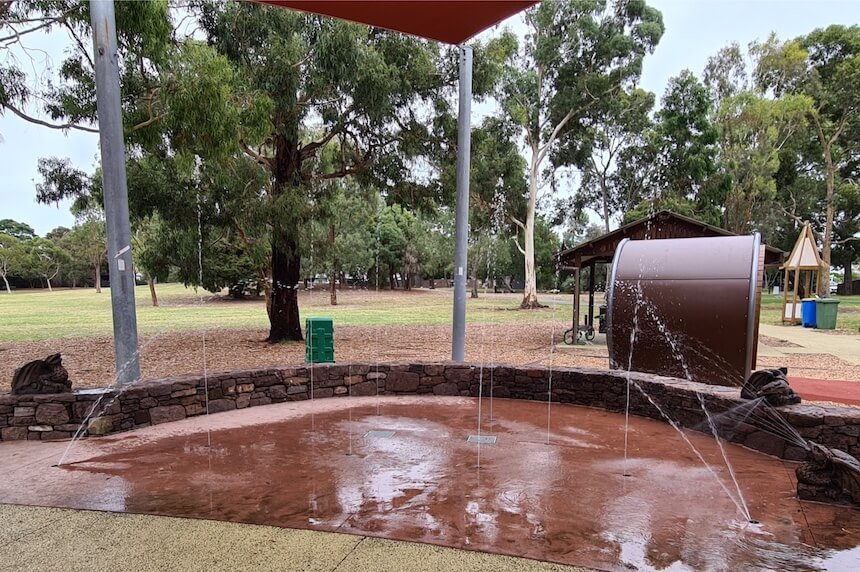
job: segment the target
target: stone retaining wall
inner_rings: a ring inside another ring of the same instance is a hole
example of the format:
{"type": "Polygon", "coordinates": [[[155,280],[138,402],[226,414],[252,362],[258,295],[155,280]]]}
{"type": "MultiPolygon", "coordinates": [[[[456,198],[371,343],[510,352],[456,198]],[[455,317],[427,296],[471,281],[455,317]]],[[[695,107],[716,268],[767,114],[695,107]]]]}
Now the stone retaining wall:
{"type": "MultiPolygon", "coordinates": [[[[210,413],[303,399],[316,398],[342,397],[379,395],[419,394],[477,396],[481,378],[485,397],[492,391],[495,397],[546,401],[551,379],[553,401],[597,407],[617,411],[624,410],[627,378],[624,372],[586,369],[500,366],[488,367],[449,363],[405,363],[377,364],[355,363],[235,371],[199,376],[182,376],[141,382],[122,390],[86,390],[65,394],[26,396],[0,395],[0,440],[45,440],[69,438],[87,418],[88,435],[103,435],[205,414],[207,386],[210,413]]],[[[743,403],[737,389],[703,384],[633,372],[630,413],[665,420],[655,406],[635,386],[641,387],[667,415],[684,426],[702,430],[707,425],[697,394],[703,394],[709,411],[717,414],[743,403]]],[[[804,436],[860,457],[860,408],[795,405],[777,409],[804,436]]],[[[751,448],[786,459],[802,460],[806,452],[750,425],[741,424],[730,439],[751,448]]]]}

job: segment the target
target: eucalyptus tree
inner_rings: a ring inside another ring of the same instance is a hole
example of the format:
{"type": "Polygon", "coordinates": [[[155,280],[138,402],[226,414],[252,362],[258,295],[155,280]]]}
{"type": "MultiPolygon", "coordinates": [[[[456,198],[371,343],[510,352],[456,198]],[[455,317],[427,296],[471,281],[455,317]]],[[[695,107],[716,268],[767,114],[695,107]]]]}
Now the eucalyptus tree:
{"type": "Polygon", "coordinates": [[[427,131],[427,122],[421,111],[431,110],[445,84],[438,45],[396,33],[291,11],[268,8],[244,2],[226,4],[213,2],[202,4],[198,18],[209,43],[231,62],[242,81],[240,89],[245,98],[266,99],[269,104],[263,137],[250,133],[239,138],[240,149],[270,173],[271,182],[266,188],[266,200],[271,206],[271,255],[272,285],[269,341],[302,340],[296,287],[300,279],[301,253],[300,228],[307,223],[312,210],[308,195],[315,184],[355,175],[388,183],[394,191],[400,190],[427,131]],[[322,149],[333,141],[340,150],[337,163],[331,166],[319,160],[322,149]]]}
{"type": "Polygon", "coordinates": [[[52,281],[60,272],[64,265],[69,264],[69,255],[57,245],[53,242],[45,238],[37,237],[26,243],[25,249],[29,271],[32,277],[45,280],[48,290],[53,292],[52,281]]]}
{"type": "Polygon", "coordinates": [[[584,0],[576,2],[546,0],[524,14],[528,32],[505,76],[499,96],[504,113],[518,126],[528,153],[528,199],[524,219],[513,219],[523,234],[523,244],[517,246],[524,258],[525,287],[521,308],[538,308],[535,262],[535,227],[539,191],[550,185],[557,167],[582,164],[587,124],[618,94],[623,86],[635,81],[641,73],[643,57],[656,46],[664,30],[661,13],[641,0],[584,0]]]}
{"type": "Polygon", "coordinates": [[[586,142],[588,154],[580,169],[580,193],[583,203],[596,212],[602,219],[605,232],[609,232],[612,218],[627,205],[628,183],[618,170],[619,164],[633,150],[642,145],[643,137],[653,128],[649,115],[654,105],[654,94],[640,89],[622,90],[608,104],[605,112],[587,129],[586,142]]]}
{"type": "Polygon", "coordinates": [[[67,241],[69,255],[77,262],[86,264],[92,273],[95,291],[101,293],[101,277],[102,269],[106,260],[107,250],[107,239],[104,219],[93,217],[87,220],[82,220],[69,231],[67,241]]]}
{"type": "MultiPolygon", "coordinates": [[[[860,151],[860,93],[857,88],[860,78],[860,26],[831,25],[790,41],[780,42],[773,36],[759,47],[759,61],[756,71],[756,80],[762,88],[771,90],[778,96],[805,96],[811,99],[808,112],[812,138],[817,144],[818,161],[821,165],[825,191],[823,205],[825,212],[822,243],[822,260],[830,265],[837,215],[835,208],[838,204],[852,204],[850,199],[851,189],[846,189],[848,200],[838,200],[840,187],[857,185],[856,179],[841,177],[842,173],[850,173],[860,151]]],[[[820,291],[827,292],[828,275],[822,272],[820,291]]]]}
{"type": "Polygon", "coordinates": [[[723,226],[734,233],[744,233],[750,230],[756,209],[763,204],[772,204],[776,196],[775,176],[779,168],[780,152],[796,134],[805,130],[807,113],[811,106],[810,98],[802,94],[782,94],[776,97],[763,91],[754,79],[760,46],[754,43],[750,47],[748,59],[736,43],[724,48],[708,61],[705,71],[705,85],[709,88],[716,103],[713,121],[717,125],[720,169],[726,177],[723,220],[723,226]]]}
{"type": "Polygon", "coordinates": [[[13,294],[8,279],[10,276],[23,273],[25,262],[25,250],[19,239],[12,235],[0,231],[0,277],[3,281],[7,294],[13,294]]]}

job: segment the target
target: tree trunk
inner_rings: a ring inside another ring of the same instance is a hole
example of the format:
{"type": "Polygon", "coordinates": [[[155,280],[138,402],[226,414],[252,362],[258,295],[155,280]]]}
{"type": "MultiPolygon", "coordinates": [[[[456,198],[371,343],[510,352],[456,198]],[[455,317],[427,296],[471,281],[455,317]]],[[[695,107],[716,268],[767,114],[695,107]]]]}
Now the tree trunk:
{"type": "Polygon", "coordinates": [[[149,277],[148,283],[151,296],[152,307],[158,307],[159,305],[156,292],[155,285],[155,278],[149,277]]]}
{"type": "Polygon", "coordinates": [[[11,295],[12,293],[9,283],[5,274],[2,276],[5,286],[6,292],[11,295]]]}
{"type": "MultiPolygon", "coordinates": [[[[298,217],[286,221],[280,216],[274,216],[272,222],[272,283],[271,306],[269,314],[270,324],[269,342],[274,343],[288,340],[303,341],[298,304],[298,294],[297,287],[300,281],[300,264],[301,258],[296,226],[298,217]]],[[[276,200],[285,193],[297,191],[300,184],[300,172],[301,162],[300,153],[296,143],[298,137],[289,138],[279,133],[274,136],[275,155],[271,160],[273,174],[272,199],[276,200]]]]}
{"type": "Polygon", "coordinates": [[[853,278],[852,261],[850,253],[844,265],[843,290],[843,295],[848,296],[853,295],[853,278]]]}
{"type": "Polygon", "coordinates": [[[826,214],[826,218],[822,250],[822,260],[824,264],[824,268],[819,273],[819,282],[818,293],[820,297],[829,297],[830,293],[829,289],[830,279],[831,249],[833,230],[834,209],[833,206],[834,190],[835,168],[832,157],[832,144],[828,143],[823,146],[826,172],[826,196],[825,200],[826,214]]]}
{"type": "Polygon", "coordinates": [[[338,262],[335,252],[335,226],[333,221],[330,222],[328,232],[329,246],[332,258],[332,263],[330,275],[330,305],[337,305],[337,290],[336,290],[338,262]]]}
{"type": "Polygon", "coordinates": [[[542,307],[537,297],[534,241],[536,201],[538,190],[539,167],[538,160],[538,150],[533,148],[530,174],[528,207],[524,230],[525,236],[524,254],[525,278],[523,297],[520,307],[524,309],[534,309],[542,307]]]}
{"type": "Polygon", "coordinates": [[[605,232],[608,233],[610,232],[610,217],[608,205],[608,191],[605,178],[605,171],[601,177],[601,181],[600,186],[601,186],[603,213],[603,220],[605,228],[605,232]]]}
{"type": "Polygon", "coordinates": [[[435,289],[435,280],[434,278],[430,278],[429,281],[430,285],[429,286],[430,289],[435,289]]]}
{"type": "Polygon", "coordinates": [[[96,293],[101,293],[101,284],[100,265],[95,267],[94,277],[95,289],[96,293]]]}
{"type": "Polygon", "coordinates": [[[50,277],[49,279],[46,275],[45,279],[46,278],[47,285],[49,292],[52,292],[52,287],[50,277]]]}

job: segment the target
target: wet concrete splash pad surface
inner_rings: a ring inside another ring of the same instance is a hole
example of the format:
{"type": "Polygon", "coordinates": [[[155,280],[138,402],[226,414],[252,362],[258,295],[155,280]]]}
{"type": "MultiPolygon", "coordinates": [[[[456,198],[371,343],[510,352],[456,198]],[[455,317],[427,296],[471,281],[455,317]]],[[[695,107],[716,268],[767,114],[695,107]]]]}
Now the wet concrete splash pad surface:
{"type": "MultiPolygon", "coordinates": [[[[857,569],[860,559],[860,511],[797,501],[792,465],[736,446],[726,446],[751,513],[762,524],[749,526],[716,480],[669,425],[631,416],[629,477],[623,477],[623,414],[569,405],[553,405],[551,434],[546,445],[546,403],[495,399],[489,419],[489,401],[484,400],[481,434],[497,436],[495,444],[478,445],[466,440],[478,432],[476,398],[370,397],[280,404],[196,418],[76,444],[63,467],[54,468],[67,443],[13,442],[0,444],[0,502],[180,516],[364,534],[500,553],[607,569],[639,568],[706,569],[857,569]]],[[[731,489],[729,476],[713,438],[690,431],[688,437],[731,489]]]]}

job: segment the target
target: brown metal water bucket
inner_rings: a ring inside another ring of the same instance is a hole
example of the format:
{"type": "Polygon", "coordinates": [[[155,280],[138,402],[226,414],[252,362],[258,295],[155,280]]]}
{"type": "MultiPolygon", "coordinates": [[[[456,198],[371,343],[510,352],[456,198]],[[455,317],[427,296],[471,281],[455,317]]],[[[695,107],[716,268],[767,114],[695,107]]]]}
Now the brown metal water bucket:
{"type": "Polygon", "coordinates": [[[763,252],[760,235],[741,236],[622,241],[617,248],[610,273],[607,315],[607,339],[611,368],[652,373],[712,384],[732,386],[741,385],[755,366],[758,332],[758,322],[763,266],[763,252]]]}

